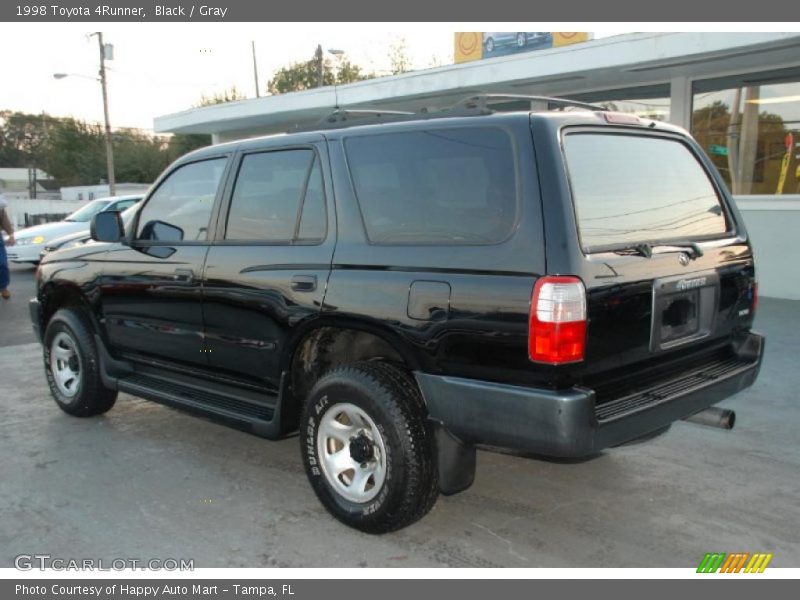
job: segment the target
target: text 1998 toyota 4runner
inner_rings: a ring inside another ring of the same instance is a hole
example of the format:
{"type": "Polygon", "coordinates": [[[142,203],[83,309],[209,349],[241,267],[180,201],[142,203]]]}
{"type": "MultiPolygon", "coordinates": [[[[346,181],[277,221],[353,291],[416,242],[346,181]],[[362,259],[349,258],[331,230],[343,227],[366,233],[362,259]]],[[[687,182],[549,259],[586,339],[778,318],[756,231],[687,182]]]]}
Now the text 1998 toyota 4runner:
{"type": "Polygon", "coordinates": [[[337,519],[367,532],[385,532],[408,525],[429,512],[439,494],[466,490],[474,478],[476,444],[560,457],[581,457],[650,433],[707,408],[754,383],[761,361],[764,339],[750,331],[757,299],[752,250],[738,212],[718,173],[689,134],[676,127],[565,100],[546,101],[562,110],[499,112],[491,108],[494,97],[481,96],[439,113],[365,115],[362,111],[336,112],[315,130],[211,146],[178,159],[155,184],[126,232],[117,213],[100,213],[93,222],[93,244],[49,254],[40,267],[30,314],[43,342],[45,372],[56,403],[70,415],[104,414],[122,391],[210,416],[269,439],[298,431],[307,476],[322,503],[337,519]]]}

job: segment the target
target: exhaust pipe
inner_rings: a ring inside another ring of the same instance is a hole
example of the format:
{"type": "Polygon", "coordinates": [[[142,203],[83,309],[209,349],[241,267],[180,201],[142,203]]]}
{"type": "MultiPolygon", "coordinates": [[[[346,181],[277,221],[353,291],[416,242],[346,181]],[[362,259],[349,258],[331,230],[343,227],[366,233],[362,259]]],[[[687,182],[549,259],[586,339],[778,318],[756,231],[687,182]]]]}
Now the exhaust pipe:
{"type": "Polygon", "coordinates": [[[735,411],[716,407],[709,407],[683,419],[686,421],[698,424],[729,430],[733,428],[736,418],[735,411]]]}

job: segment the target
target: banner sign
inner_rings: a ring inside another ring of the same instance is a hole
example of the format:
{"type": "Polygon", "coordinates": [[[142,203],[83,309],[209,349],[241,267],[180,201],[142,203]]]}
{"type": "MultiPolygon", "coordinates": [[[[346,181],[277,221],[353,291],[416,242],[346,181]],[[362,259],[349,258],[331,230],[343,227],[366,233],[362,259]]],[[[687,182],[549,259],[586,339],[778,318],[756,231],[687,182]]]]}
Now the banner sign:
{"type": "Polygon", "coordinates": [[[455,32],[454,55],[455,63],[462,63],[482,59],[521,53],[584,42],[590,40],[590,34],[586,32],[455,32]]]}

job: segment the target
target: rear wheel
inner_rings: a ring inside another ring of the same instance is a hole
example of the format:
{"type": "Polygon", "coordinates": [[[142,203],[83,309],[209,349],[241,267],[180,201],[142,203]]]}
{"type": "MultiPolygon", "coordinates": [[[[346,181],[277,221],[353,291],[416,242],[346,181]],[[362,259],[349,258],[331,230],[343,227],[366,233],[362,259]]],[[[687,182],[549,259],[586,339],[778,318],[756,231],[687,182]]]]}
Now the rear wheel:
{"type": "Polygon", "coordinates": [[[104,386],[100,374],[100,363],[90,320],[82,310],[77,308],[67,308],[57,311],[48,323],[44,338],[44,367],[51,394],[60,408],[73,416],[86,417],[101,414],[109,410],[115,404],[117,392],[104,386]]]}
{"type": "Polygon", "coordinates": [[[322,377],[313,388],[304,409],[302,424],[301,447],[306,471],[313,489],[326,509],[343,523],[369,533],[383,533],[404,527],[416,521],[430,511],[439,495],[432,442],[426,425],[424,404],[414,381],[405,371],[385,362],[363,362],[337,368],[322,377]]]}

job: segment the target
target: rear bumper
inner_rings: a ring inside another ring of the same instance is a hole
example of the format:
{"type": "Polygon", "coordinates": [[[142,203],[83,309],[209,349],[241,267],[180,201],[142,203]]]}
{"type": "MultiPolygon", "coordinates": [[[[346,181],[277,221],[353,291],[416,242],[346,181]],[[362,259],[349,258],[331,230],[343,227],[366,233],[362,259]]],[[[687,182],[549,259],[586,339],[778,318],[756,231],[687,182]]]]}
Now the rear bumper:
{"type": "MultiPolygon", "coordinates": [[[[647,434],[719,402],[752,385],[757,378],[763,355],[764,337],[750,333],[736,345],[737,363],[722,375],[685,378],[692,385],[676,385],[681,391],[647,404],[638,405],[626,412],[604,420],[597,417],[594,391],[579,387],[557,391],[421,373],[415,374],[428,407],[429,417],[465,444],[482,444],[559,457],[582,457],[647,434]]],[[[668,385],[682,383],[680,377],[668,385]]]]}

